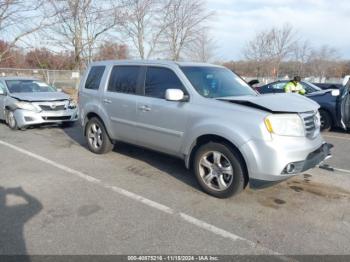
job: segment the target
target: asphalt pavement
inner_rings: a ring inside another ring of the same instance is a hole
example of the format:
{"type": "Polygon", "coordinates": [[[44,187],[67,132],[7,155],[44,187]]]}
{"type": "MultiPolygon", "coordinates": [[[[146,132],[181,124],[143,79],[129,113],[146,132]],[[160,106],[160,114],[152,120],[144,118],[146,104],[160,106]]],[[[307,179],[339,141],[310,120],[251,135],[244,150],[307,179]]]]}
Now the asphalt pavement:
{"type": "Polygon", "coordinates": [[[24,131],[11,131],[4,124],[0,125],[0,254],[56,254],[60,255],[113,254],[211,254],[215,255],[260,254],[302,255],[309,254],[350,254],[350,135],[339,131],[324,133],[324,138],[335,146],[332,159],[326,161],[335,171],[316,168],[278,185],[262,190],[246,190],[236,197],[228,199],[217,199],[207,195],[201,191],[191,173],[186,170],[182,161],[159,153],[120,143],[116,145],[114,151],[106,155],[95,155],[87,150],[80,126],[64,129],[56,127],[35,128],[24,131]]]}

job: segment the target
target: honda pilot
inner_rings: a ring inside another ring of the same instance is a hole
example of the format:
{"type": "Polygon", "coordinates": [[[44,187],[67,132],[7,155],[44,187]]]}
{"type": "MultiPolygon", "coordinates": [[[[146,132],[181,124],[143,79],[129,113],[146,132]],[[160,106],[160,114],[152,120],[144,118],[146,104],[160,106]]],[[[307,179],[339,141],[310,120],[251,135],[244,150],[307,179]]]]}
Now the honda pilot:
{"type": "Polygon", "coordinates": [[[252,90],[243,79],[226,68],[216,65],[179,62],[153,61],[102,61],[92,63],[88,68],[80,86],[79,95],[80,117],[89,150],[97,154],[103,154],[112,150],[116,141],[121,141],[168,154],[183,159],[187,168],[191,169],[205,192],[219,198],[225,198],[241,192],[248,184],[253,187],[262,186],[282,181],[314,167],[330,156],[330,145],[326,144],[320,134],[320,124],[319,105],[308,98],[295,94],[261,95],[252,90]]]}

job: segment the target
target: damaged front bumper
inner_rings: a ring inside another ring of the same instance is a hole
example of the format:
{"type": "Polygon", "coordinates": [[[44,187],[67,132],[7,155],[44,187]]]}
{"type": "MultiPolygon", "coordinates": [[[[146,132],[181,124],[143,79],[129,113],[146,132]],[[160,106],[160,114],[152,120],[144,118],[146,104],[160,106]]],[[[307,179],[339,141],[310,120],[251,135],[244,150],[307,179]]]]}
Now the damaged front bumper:
{"type": "Polygon", "coordinates": [[[249,183],[251,188],[259,189],[268,187],[274,185],[283,181],[293,175],[301,173],[306,171],[319,165],[324,161],[332,157],[330,150],[334,147],[332,144],[325,143],[316,150],[312,152],[307,156],[305,160],[301,161],[293,162],[289,163],[282,172],[282,175],[287,176],[284,179],[276,181],[270,181],[255,179],[250,179],[249,183]]]}
{"type": "Polygon", "coordinates": [[[20,128],[33,125],[45,124],[54,123],[73,122],[78,120],[78,110],[79,109],[76,108],[72,109],[65,109],[67,110],[49,112],[45,111],[37,112],[26,110],[21,109],[17,109],[14,111],[14,115],[16,119],[17,125],[20,128]]]}

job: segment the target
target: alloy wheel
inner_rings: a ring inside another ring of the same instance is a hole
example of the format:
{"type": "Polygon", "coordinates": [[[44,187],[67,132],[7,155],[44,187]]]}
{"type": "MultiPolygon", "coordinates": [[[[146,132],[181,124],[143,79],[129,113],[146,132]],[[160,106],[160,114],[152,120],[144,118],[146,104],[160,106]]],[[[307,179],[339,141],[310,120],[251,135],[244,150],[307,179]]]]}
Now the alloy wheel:
{"type": "Polygon", "coordinates": [[[230,187],[231,183],[232,184],[234,173],[232,165],[228,159],[225,155],[217,151],[209,151],[202,156],[199,162],[199,173],[204,183],[210,188],[217,191],[223,191],[230,187]]]}
{"type": "Polygon", "coordinates": [[[88,140],[90,145],[95,149],[100,149],[103,144],[102,130],[100,126],[98,124],[94,123],[90,126],[90,127],[88,131],[88,140]]]}

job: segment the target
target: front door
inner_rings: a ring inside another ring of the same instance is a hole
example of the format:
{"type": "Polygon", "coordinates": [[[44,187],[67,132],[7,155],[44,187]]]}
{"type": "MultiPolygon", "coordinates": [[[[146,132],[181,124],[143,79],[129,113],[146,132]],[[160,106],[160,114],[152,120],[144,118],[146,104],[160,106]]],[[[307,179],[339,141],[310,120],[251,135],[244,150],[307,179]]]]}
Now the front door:
{"type": "Polygon", "coordinates": [[[3,84],[0,80],[0,118],[1,120],[5,120],[5,102],[7,94],[6,89],[4,83],[3,84]]]}
{"type": "Polygon", "coordinates": [[[340,112],[341,122],[344,128],[350,129],[350,81],[348,81],[348,82],[342,90],[341,89],[341,94],[339,98],[338,105],[338,112],[340,112]]]}
{"type": "Polygon", "coordinates": [[[102,99],[102,104],[110,119],[111,127],[110,133],[114,139],[121,140],[127,142],[133,143],[137,140],[136,125],[136,106],[138,95],[138,89],[139,81],[142,76],[141,71],[141,67],[137,66],[114,66],[112,70],[106,91],[102,99]]]}
{"type": "Polygon", "coordinates": [[[188,115],[186,112],[189,105],[189,102],[167,101],[165,98],[165,93],[167,89],[180,89],[187,93],[182,83],[176,74],[171,69],[160,67],[148,67],[146,72],[145,81],[144,95],[138,99],[137,106],[138,136],[138,143],[146,147],[176,155],[180,152],[183,136],[187,126],[188,115]]]}

